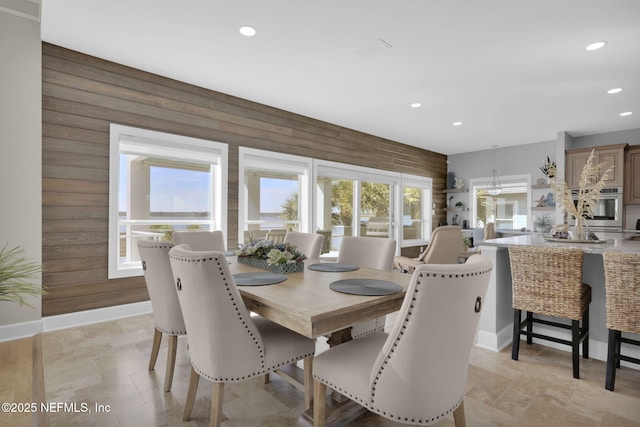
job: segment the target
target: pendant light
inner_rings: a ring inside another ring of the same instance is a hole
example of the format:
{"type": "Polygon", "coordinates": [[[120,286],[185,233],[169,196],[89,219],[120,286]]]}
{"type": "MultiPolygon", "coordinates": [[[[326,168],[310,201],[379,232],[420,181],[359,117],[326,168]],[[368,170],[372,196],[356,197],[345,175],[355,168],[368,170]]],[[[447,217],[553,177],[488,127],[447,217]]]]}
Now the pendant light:
{"type": "Polygon", "coordinates": [[[486,190],[489,194],[493,196],[497,195],[501,193],[501,186],[495,166],[495,150],[498,145],[493,145],[493,164],[492,175],[489,183],[486,188],[486,190]]]}

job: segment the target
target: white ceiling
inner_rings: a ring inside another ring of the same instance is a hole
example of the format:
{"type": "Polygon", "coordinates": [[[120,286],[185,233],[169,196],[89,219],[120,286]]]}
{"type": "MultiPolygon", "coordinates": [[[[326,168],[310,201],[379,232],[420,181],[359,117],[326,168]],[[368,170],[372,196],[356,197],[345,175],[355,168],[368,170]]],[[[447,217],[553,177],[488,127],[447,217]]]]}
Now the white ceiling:
{"type": "Polygon", "coordinates": [[[223,0],[42,0],[42,37],[44,41],[168,77],[429,150],[449,154],[553,140],[559,130],[578,136],[640,127],[640,0],[480,0],[223,0]],[[242,24],[256,27],[257,35],[248,39],[237,31],[242,24]],[[609,42],[602,50],[587,52],[584,46],[599,39],[609,42]],[[609,96],[607,89],[622,87],[623,92],[609,96]],[[422,102],[422,108],[409,108],[412,102],[422,102]],[[634,111],[632,116],[620,117],[624,111],[634,111]],[[453,127],[453,121],[462,121],[464,125],[453,127]]]}

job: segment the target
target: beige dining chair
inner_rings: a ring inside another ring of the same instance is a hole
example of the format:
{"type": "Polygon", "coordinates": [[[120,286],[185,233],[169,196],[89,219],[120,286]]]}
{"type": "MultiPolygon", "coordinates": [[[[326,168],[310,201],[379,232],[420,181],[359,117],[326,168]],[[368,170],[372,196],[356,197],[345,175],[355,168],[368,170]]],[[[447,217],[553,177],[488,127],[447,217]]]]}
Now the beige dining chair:
{"type": "Polygon", "coordinates": [[[324,426],[327,386],[384,418],[404,424],[427,425],[440,421],[453,413],[456,427],[465,426],[463,402],[470,356],[493,264],[483,255],[472,255],[466,263],[452,265],[426,264],[416,267],[397,317],[389,333],[379,332],[333,347],[314,358],[314,426],[324,426]]]}
{"type": "Polygon", "coordinates": [[[177,350],[177,336],[186,334],[186,329],[174,284],[169,259],[169,251],[175,245],[171,242],[144,239],[140,239],[137,243],[139,253],[142,264],[144,276],[152,307],[152,314],[155,325],[153,342],[149,365],[149,370],[154,370],[163,334],[169,337],[164,388],[166,393],[171,389],[177,350]]]}
{"type": "MultiPolygon", "coordinates": [[[[381,270],[391,270],[396,246],[396,241],[392,239],[373,237],[344,236],[342,240],[337,260],[338,263],[343,263],[356,265],[360,267],[381,270]]],[[[364,321],[353,325],[351,332],[352,339],[359,338],[367,334],[384,329],[386,316],[382,316],[375,319],[364,321]]]]}
{"type": "Polygon", "coordinates": [[[550,341],[570,346],[572,350],[573,377],[579,379],[579,350],[581,342],[583,358],[589,359],[589,307],[591,300],[591,287],[582,283],[583,267],[583,253],[581,249],[525,246],[511,246],[508,248],[510,261],[512,284],[512,302],[514,313],[512,359],[518,360],[521,334],[525,336],[527,344],[532,344],[532,338],[550,341]],[[533,331],[534,324],[541,324],[571,331],[571,339],[563,339],[533,331]],[[571,324],[535,317],[534,314],[549,316],[569,320],[571,324]],[[526,312],[526,320],[521,319],[522,310],[526,312]]]}
{"type": "Polygon", "coordinates": [[[496,238],[496,234],[495,223],[491,222],[485,224],[484,231],[484,240],[489,240],[494,239],[496,238]]]}
{"type": "Polygon", "coordinates": [[[412,258],[401,256],[394,257],[394,267],[408,273],[412,273],[418,265],[425,264],[452,264],[457,263],[463,246],[463,236],[460,226],[441,226],[436,228],[432,231],[428,246],[417,258],[412,258]]]}
{"type": "Polygon", "coordinates": [[[183,230],[179,231],[174,231],[173,235],[173,239],[176,245],[183,244],[187,244],[193,251],[201,251],[212,250],[224,252],[226,247],[223,233],[219,230],[212,231],[204,230],[183,230]]]}
{"type": "Polygon", "coordinates": [[[269,229],[267,233],[266,234],[265,240],[271,241],[275,244],[284,242],[284,239],[287,233],[287,229],[269,229]]]}
{"type": "Polygon", "coordinates": [[[604,262],[606,298],[606,326],[608,330],[608,349],[605,388],[614,392],[616,372],[620,367],[620,361],[623,361],[640,364],[640,359],[621,353],[621,344],[640,346],[640,340],[632,339],[629,335],[622,337],[622,331],[626,334],[640,334],[640,254],[605,251],[603,256],[604,262]]]}
{"type": "Polygon", "coordinates": [[[284,242],[295,246],[299,252],[303,253],[308,259],[319,259],[321,252],[324,239],[324,236],[320,234],[308,233],[290,231],[285,234],[284,242]]]}
{"type": "Polygon", "coordinates": [[[192,369],[183,419],[189,421],[194,403],[200,376],[213,382],[210,426],[219,426],[221,422],[225,383],[240,382],[269,373],[283,366],[304,360],[305,404],[309,409],[312,399],[312,364],[315,348],[315,340],[307,338],[259,316],[251,316],[244,304],[224,255],[218,251],[193,252],[186,245],[177,245],[169,253],[174,282],[187,330],[192,369]]]}

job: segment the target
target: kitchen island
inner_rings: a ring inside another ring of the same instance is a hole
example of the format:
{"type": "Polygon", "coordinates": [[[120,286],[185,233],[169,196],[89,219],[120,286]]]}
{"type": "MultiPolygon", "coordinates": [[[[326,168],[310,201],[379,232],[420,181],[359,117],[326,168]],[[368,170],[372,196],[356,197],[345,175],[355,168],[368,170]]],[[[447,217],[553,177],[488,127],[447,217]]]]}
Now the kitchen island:
{"type": "MultiPolygon", "coordinates": [[[[542,234],[534,234],[488,240],[479,243],[480,252],[492,261],[495,267],[491,276],[479,327],[477,345],[498,352],[512,343],[513,321],[511,275],[509,262],[508,247],[514,245],[546,247],[571,247],[581,249],[584,253],[583,282],[592,287],[592,301],[590,307],[590,357],[606,361],[608,334],[606,323],[605,278],[602,254],[607,250],[631,253],[640,253],[640,240],[630,240],[638,233],[596,233],[602,242],[594,243],[550,242],[545,240],[542,234]]],[[[538,326],[546,334],[568,339],[569,334],[564,331],[538,326]]],[[[568,351],[568,347],[551,342],[533,339],[535,342],[568,351]]],[[[636,348],[631,348],[626,352],[633,357],[640,357],[640,351],[636,348]]],[[[640,336],[629,335],[635,339],[640,339],[640,336]]],[[[638,369],[638,365],[627,365],[638,369]]]]}

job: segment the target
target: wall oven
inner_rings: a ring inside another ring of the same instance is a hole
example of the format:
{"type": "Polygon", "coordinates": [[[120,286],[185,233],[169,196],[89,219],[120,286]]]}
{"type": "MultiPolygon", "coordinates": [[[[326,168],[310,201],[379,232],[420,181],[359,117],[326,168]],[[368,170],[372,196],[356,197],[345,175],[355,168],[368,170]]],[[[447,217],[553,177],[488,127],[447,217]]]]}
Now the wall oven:
{"type": "MultiPolygon", "coordinates": [[[[621,232],[623,228],[623,194],[621,188],[604,188],[601,192],[597,205],[592,218],[587,218],[587,225],[591,231],[612,232],[621,232]]],[[[577,205],[578,191],[573,189],[572,194],[574,201],[577,205]]],[[[575,224],[575,219],[571,218],[568,222],[572,225],[575,224]]]]}

